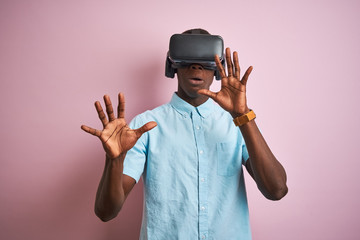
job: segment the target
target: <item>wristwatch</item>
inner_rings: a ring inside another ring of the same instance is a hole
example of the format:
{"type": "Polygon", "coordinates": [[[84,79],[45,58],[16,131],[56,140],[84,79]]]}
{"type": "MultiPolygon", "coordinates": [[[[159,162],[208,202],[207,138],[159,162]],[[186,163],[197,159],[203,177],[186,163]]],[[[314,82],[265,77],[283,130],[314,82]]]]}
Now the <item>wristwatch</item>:
{"type": "Polygon", "coordinates": [[[252,111],[254,110],[250,110],[249,112],[241,116],[237,117],[233,119],[235,125],[237,126],[241,126],[256,118],[256,116],[254,112],[252,111]]]}

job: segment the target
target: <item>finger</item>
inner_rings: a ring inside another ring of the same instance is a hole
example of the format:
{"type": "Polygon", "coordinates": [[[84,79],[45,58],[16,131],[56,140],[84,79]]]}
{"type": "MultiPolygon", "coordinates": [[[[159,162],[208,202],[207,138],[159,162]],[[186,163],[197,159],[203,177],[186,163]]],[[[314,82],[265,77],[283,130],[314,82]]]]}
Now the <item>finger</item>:
{"type": "Polygon", "coordinates": [[[87,126],[86,125],[82,125],[81,128],[83,130],[86,132],[98,137],[100,137],[101,133],[102,132],[98,130],[87,126]]]}
{"type": "Polygon", "coordinates": [[[198,92],[198,93],[209,97],[215,100],[217,96],[217,94],[207,89],[200,89],[198,92]]]}
{"type": "Polygon", "coordinates": [[[238,79],[239,81],[240,79],[240,67],[238,57],[238,55],[236,51],[233,54],[234,66],[235,70],[234,77],[238,79]]]}
{"type": "Polygon", "coordinates": [[[105,114],[104,114],[103,110],[99,101],[96,101],[95,103],[95,107],[97,111],[99,118],[101,121],[103,125],[104,128],[107,125],[108,121],[105,114]]]}
{"type": "Polygon", "coordinates": [[[106,111],[108,115],[109,121],[111,121],[115,120],[115,118],[112,105],[110,98],[108,95],[106,95],[104,96],[104,100],[106,107],[106,111]]]}
{"type": "Polygon", "coordinates": [[[247,81],[249,76],[252,71],[253,67],[251,65],[246,71],[241,81],[242,84],[245,85],[247,84],[247,81]]]}
{"type": "Polygon", "coordinates": [[[215,62],[220,74],[221,78],[225,78],[226,77],[226,73],[224,69],[222,64],[221,63],[220,59],[218,55],[215,55],[215,62]]]}
{"type": "Polygon", "coordinates": [[[152,129],[157,126],[157,123],[153,121],[152,121],[150,122],[149,122],[145,124],[141,127],[135,130],[134,130],[138,138],[140,138],[142,134],[152,129]]]}
{"type": "Polygon", "coordinates": [[[125,116],[125,98],[123,93],[119,93],[118,96],[118,118],[124,118],[125,116]]]}
{"type": "Polygon", "coordinates": [[[228,71],[228,76],[230,76],[228,77],[233,76],[233,66],[231,58],[231,53],[230,48],[226,48],[226,63],[228,71]]]}

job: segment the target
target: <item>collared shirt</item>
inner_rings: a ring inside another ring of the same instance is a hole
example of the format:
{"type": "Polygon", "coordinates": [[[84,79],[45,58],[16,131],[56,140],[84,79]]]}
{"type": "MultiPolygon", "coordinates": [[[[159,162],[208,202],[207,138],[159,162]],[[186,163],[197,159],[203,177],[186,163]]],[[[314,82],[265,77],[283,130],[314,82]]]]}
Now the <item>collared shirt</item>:
{"type": "Polygon", "coordinates": [[[124,164],[124,173],[138,181],[143,175],[144,189],[144,205],[142,225],[140,239],[175,239],[186,240],[201,239],[228,240],[235,239],[250,240],[251,236],[247,201],[242,166],[248,160],[248,154],[244,140],[239,129],[233,124],[231,115],[216,104],[210,99],[200,106],[195,107],[182,100],[174,93],[171,102],[137,116],[130,122],[130,127],[135,129],[150,121],[156,121],[158,126],[142,136],[135,145],[127,154],[124,164]]]}

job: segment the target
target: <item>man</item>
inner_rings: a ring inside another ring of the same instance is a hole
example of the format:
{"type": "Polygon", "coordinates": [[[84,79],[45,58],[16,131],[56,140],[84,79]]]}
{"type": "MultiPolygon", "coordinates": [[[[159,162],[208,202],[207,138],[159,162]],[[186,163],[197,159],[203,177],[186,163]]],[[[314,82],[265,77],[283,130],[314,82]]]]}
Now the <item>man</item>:
{"type": "MultiPolygon", "coordinates": [[[[100,220],[107,221],[116,217],[127,197],[136,183],[143,176],[145,190],[143,220],[140,239],[251,239],[247,202],[242,169],[243,164],[256,182],[259,189],[267,199],[278,200],[285,196],[287,191],[285,170],[272,153],[255,123],[255,114],[249,109],[246,99],[246,84],[253,68],[249,67],[241,79],[238,55],[234,51],[232,60],[230,49],[226,48],[225,54],[227,69],[226,73],[219,57],[215,55],[215,62],[221,78],[221,90],[216,93],[209,91],[215,72],[198,63],[191,63],[177,68],[178,89],[169,103],[135,117],[129,128],[124,119],[125,104],[124,95],[120,93],[118,97],[118,116],[115,117],[109,96],[104,96],[107,118],[99,102],[94,103],[104,129],[101,131],[82,125],[83,130],[100,138],[106,153],[106,163],[96,196],[95,211],[100,220]]],[[[194,33],[209,34],[203,29],[192,29],[183,33],[188,34],[194,33]]]]}

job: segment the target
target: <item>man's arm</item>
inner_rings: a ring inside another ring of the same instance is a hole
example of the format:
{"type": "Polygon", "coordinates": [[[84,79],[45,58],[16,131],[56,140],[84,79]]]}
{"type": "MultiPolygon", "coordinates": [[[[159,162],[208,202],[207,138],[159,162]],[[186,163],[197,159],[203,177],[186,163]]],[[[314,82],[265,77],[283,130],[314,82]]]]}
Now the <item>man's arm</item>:
{"type": "Polygon", "coordinates": [[[124,95],[120,93],[118,96],[119,101],[118,108],[118,116],[115,118],[112,105],[109,96],[105,95],[104,100],[108,117],[107,119],[100,104],[98,101],[94,104],[104,128],[102,131],[83,125],[80,127],[86,132],[98,137],[101,141],[106,154],[106,160],[103,174],[98,187],[95,204],[95,214],[103,221],[108,221],[117,216],[130,192],[135,184],[135,179],[123,174],[123,165],[126,154],[135,144],[142,134],[150,130],[156,126],[156,122],[151,122],[147,123],[138,129],[130,129],[126,123],[124,118],[125,104],[124,95]]]}
{"type": "MultiPolygon", "coordinates": [[[[249,159],[246,165],[247,169],[256,182],[259,189],[266,198],[274,200],[278,200],[285,196],[288,190],[286,184],[286,174],[284,169],[275,157],[268,146],[258,128],[254,120],[253,120],[241,126],[240,129],[245,140],[249,155],[249,159]]],[[[221,90],[216,93],[206,89],[199,90],[199,93],[208,96],[218,103],[220,106],[231,114],[233,118],[241,116],[249,112],[246,96],[246,86],[248,78],[253,68],[249,67],[240,81],[240,69],[237,52],[234,52],[233,56],[234,64],[232,62],[230,49],[226,48],[226,60],[228,75],[226,73],[222,65],[218,56],[214,57],[221,76],[221,90]]]]}
{"type": "Polygon", "coordinates": [[[271,200],[279,200],[284,197],[287,193],[288,189],[286,183],[286,173],[283,167],[277,160],[271,151],[265,140],[259,130],[257,126],[255,121],[253,120],[241,126],[240,129],[245,140],[249,155],[249,159],[246,163],[246,167],[249,173],[253,178],[257,184],[259,189],[265,197],[271,200]]]}
{"type": "Polygon", "coordinates": [[[126,155],[122,155],[118,157],[120,158],[110,159],[107,155],[106,158],[105,165],[103,174],[97,190],[95,204],[95,213],[101,220],[105,222],[110,220],[116,217],[120,211],[127,197],[137,182],[132,178],[124,174],[123,173],[123,162],[126,155]]]}

